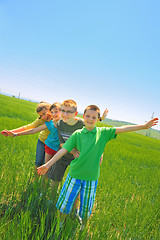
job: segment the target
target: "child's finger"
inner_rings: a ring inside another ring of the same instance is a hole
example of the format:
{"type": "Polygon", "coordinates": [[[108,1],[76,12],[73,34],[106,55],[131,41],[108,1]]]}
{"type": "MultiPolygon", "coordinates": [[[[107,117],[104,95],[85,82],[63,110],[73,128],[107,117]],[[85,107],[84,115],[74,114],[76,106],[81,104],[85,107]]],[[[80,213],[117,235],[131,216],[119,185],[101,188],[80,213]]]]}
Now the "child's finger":
{"type": "Polygon", "coordinates": [[[5,131],[1,131],[1,134],[4,136],[8,136],[8,135],[5,131]]]}
{"type": "Polygon", "coordinates": [[[37,168],[37,172],[40,176],[41,174],[41,169],[39,168],[37,168]]]}
{"type": "Polygon", "coordinates": [[[44,175],[47,171],[47,169],[40,167],[39,167],[37,171],[38,174],[40,175],[44,175]]]}

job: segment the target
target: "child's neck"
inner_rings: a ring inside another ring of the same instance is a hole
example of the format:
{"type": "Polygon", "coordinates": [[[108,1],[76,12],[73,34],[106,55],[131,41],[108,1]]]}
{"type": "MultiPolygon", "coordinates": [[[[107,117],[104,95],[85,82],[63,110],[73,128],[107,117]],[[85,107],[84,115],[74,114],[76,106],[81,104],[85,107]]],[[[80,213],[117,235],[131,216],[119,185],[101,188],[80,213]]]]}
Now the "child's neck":
{"type": "Polygon", "coordinates": [[[95,127],[95,126],[91,128],[85,126],[85,127],[88,131],[92,131],[95,127]]]}
{"type": "Polygon", "coordinates": [[[59,120],[55,120],[57,121],[53,121],[54,124],[56,125],[59,120]]]}
{"type": "Polygon", "coordinates": [[[69,119],[69,122],[68,120],[67,124],[73,126],[71,125],[75,125],[78,121],[78,118],[75,117],[74,119],[69,119]]]}

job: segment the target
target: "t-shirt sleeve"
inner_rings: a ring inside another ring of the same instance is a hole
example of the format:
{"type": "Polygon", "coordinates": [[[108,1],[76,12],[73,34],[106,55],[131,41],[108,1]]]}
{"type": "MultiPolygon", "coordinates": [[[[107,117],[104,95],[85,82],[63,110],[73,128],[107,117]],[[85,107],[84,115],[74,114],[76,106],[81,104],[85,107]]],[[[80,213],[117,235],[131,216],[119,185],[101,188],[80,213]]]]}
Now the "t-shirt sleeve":
{"type": "Polygon", "coordinates": [[[116,132],[116,128],[111,128],[113,127],[109,128],[106,128],[107,132],[106,130],[106,141],[109,141],[116,138],[117,136],[116,132]]]}
{"type": "Polygon", "coordinates": [[[38,127],[39,126],[45,124],[43,123],[45,122],[40,119],[38,117],[35,121],[30,124],[24,126],[24,130],[26,130],[38,127]]]}
{"type": "Polygon", "coordinates": [[[76,133],[73,133],[69,138],[63,145],[62,148],[63,148],[69,151],[69,152],[72,151],[73,147],[74,149],[76,145],[76,133]]]}

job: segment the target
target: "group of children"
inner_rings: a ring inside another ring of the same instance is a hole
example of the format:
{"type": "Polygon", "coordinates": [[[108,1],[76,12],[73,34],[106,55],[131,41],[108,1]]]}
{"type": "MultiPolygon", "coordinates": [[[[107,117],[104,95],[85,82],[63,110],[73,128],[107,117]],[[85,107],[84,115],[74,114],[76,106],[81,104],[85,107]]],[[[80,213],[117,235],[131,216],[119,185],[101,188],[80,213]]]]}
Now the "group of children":
{"type": "Polygon", "coordinates": [[[43,175],[47,174],[48,178],[52,179],[52,188],[57,187],[59,182],[62,181],[66,169],[70,164],[69,172],[64,183],[57,202],[56,207],[61,213],[61,225],[62,227],[67,214],[71,213],[74,203],[80,194],[80,201],[79,216],[83,223],[82,228],[83,229],[87,220],[91,214],[94,203],[100,170],[100,160],[107,142],[115,138],[117,134],[121,133],[141,130],[150,128],[158,123],[158,118],[152,119],[146,123],[141,125],[129,125],[115,128],[99,127],[95,127],[98,121],[105,118],[108,112],[107,108],[100,119],[100,109],[95,105],[90,105],[84,110],[83,119],[77,117],[77,105],[75,101],[69,99],[64,101],[62,104],[59,103],[55,103],[51,105],[44,102],[40,103],[37,108],[37,112],[40,117],[30,124],[17,129],[10,130],[3,130],[1,133],[5,136],[12,136],[12,137],[37,133],[40,131],[37,147],[35,164],[39,175],[43,175]],[[44,162],[44,150],[45,152],[45,165],[44,162]]]}

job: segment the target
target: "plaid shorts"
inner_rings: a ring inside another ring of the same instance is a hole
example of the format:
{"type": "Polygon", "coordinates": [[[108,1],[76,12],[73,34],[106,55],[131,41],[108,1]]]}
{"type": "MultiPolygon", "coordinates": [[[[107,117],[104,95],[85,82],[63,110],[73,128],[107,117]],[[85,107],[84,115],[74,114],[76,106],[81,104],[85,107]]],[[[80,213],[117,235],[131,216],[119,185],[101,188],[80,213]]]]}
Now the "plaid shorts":
{"type": "Polygon", "coordinates": [[[59,211],[63,213],[68,214],[71,212],[75,201],[80,191],[80,203],[79,216],[83,219],[88,219],[91,214],[95,199],[96,191],[98,180],[94,181],[87,181],[73,178],[68,174],[64,184],[61,191],[60,195],[57,202],[56,206],[59,211]]]}

